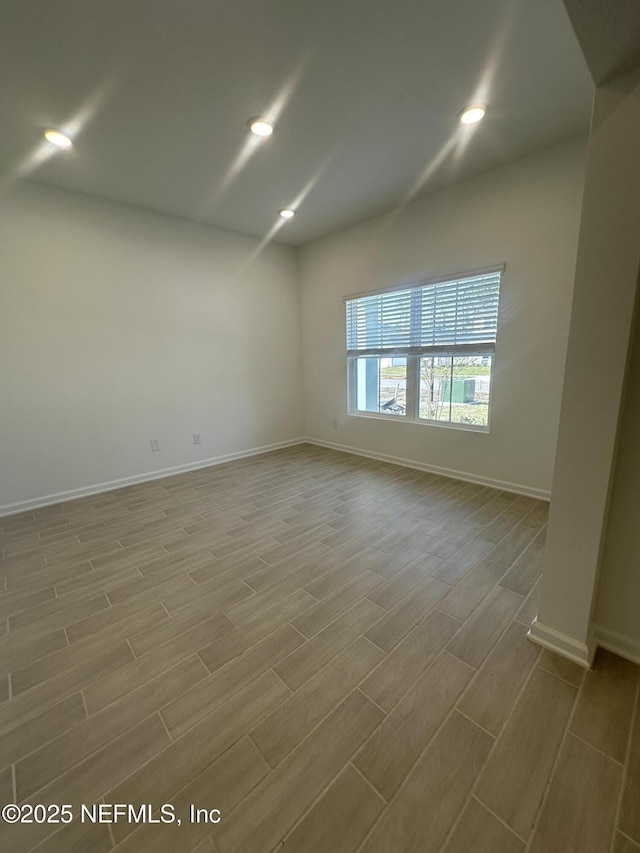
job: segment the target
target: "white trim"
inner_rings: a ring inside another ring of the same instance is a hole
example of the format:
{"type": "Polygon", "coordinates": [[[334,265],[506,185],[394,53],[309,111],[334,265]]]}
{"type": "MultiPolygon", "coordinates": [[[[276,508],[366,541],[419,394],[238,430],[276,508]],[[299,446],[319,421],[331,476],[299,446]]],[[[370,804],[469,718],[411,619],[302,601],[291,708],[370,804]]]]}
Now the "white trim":
{"type": "Polygon", "coordinates": [[[640,664],[640,640],[606,629],[596,624],[594,627],[594,633],[597,645],[626,659],[636,664],[640,664]]]}
{"type": "Polygon", "coordinates": [[[550,491],[513,483],[470,473],[442,467],[390,455],[368,451],[310,437],[305,437],[307,443],[351,454],[427,472],[449,477],[467,482],[470,482],[518,494],[549,501],[551,496],[550,491]]]}
{"type": "Polygon", "coordinates": [[[388,414],[381,412],[370,412],[363,410],[347,411],[347,417],[370,418],[368,419],[381,420],[402,424],[409,424],[421,426],[433,427],[441,429],[456,429],[469,432],[490,434],[490,430],[489,426],[476,425],[450,421],[438,421],[425,418],[418,418],[412,419],[407,416],[388,414]]]}
{"type": "Polygon", "coordinates": [[[151,481],[186,472],[214,466],[239,459],[269,452],[305,443],[306,439],[302,438],[289,440],[207,459],[96,484],[0,506],[0,517],[11,515],[96,494],[110,491],[132,485],[151,481]]]}
{"type": "Polygon", "coordinates": [[[535,618],[527,635],[530,640],[539,645],[554,652],[563,657],[568,659],[585,668],[591,669],[596,649],[596,644],[592,635],[587,643],[583,643],[575,639],[539,622],[537,618],[535,618]]]}

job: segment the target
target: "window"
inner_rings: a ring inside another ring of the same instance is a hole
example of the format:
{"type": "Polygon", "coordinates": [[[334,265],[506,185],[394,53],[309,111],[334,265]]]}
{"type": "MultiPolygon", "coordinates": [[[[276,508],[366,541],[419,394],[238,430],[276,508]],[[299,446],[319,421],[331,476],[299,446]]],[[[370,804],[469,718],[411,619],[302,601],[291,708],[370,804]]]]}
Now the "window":
{"type": "Polygon", "coordinates": [[[453,425],[482,430],[488,429],[492,369],[496,342],[500,281],[504,266],[470,274],[346,299],[348,386],[348,402],[350,414],[426,423],[453,425]]]}

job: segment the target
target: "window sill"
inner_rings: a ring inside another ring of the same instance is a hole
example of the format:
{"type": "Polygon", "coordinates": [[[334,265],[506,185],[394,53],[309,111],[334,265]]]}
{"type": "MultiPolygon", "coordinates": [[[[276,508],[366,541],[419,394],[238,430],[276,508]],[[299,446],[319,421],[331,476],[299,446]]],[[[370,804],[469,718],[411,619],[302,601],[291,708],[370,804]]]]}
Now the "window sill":
{"type": "Polygon", "coordinates": [[[410,418],[405,415],[396,415],[371,412],[353,411],[347,413],[349,417],[353,417],[377,420],[382,421],[416,425],[428,427],[435,427],[441,429],[448,429],[459,430],[468,432],[489,434],[490,430],[489,426],[434,421],[425,419],[410,418]]]}

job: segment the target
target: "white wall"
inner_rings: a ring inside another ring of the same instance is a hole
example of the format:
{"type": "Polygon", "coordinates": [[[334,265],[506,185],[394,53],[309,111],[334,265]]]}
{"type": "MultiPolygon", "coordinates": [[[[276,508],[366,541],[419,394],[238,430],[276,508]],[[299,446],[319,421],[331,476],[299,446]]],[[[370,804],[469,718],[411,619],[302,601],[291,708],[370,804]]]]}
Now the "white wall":
{"type": "MultiPolygon", "coordinates": [[[[587,665],[592,661],[597,642],[613,649],[612,638],[593,634],[593,619],[615,458],[640,259],[640,171],[638,167],[638,141],[640,137],[640,71],[606,83],[596,90],[586,169],[584,197],[557,452],[538,617],[530,633],[534,639],[587,665]]],[[[610,582],[617,607],[610,607],[608,629],[620,631],[619,616],[626,620],[624,599],[632,593],[640,602],[640,581],[636,575],[633,588],[625,589],[623,576],[610,582]]],[[[637,515],[631,533],[636,537],[637,515]]]]}
{"type": "Polygon", "coordinates": [[[256,257],[257,240],[172,218],[37,185],[25,184],[0,200],[0,510],[19,509],[19,504],[68,491],[298,438],[303,434],[301,395],[300,323],[296,249],[270,244],[256,257]],[[161,451],[151,453],[149,439],[159,439],[161,451]],[[193,445],[192,433],[201,433],[202,445],[193,445]]]}
{"type": "Polygon", "coordinates": [[[613,644],[626,655],[640,663],[640,546],[637,533],[640,516],[640,399],[640,327],[637,320],[629,368],[612,492],[595,616],[596,632],[599,639],[613,644]]]}
{"type": "Polygon", "coordinates": [[[521,488],[534,494],[547,495],[551,485],[574,275],[582,191],[586,139],[579,138],[409,204],[400,214],[377,218],[303,248],[300,257],[306,429],[308,437],[367,452],[402,458],[423,466],[449,470],[475,479],[521,488]],[[415,424],[392,423],[346,415],[346,386],[344,296],[378,288],[501,263],[508,265],[502,287],[489,434],[415,424]]]}

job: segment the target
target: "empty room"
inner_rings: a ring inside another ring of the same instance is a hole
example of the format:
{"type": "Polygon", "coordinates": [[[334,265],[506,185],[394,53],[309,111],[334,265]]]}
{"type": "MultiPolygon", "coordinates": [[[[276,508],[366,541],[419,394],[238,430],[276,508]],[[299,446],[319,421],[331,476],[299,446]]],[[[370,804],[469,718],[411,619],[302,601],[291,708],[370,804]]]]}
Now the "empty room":
{"type": "Polygon", "coordinates": [[[0,849],[15,853],[618,853],[640,853],[640,328],[637,321],[640,252],[640,8],[634,0],[324,0],[5,0],[0,9],[0,849]]]}

